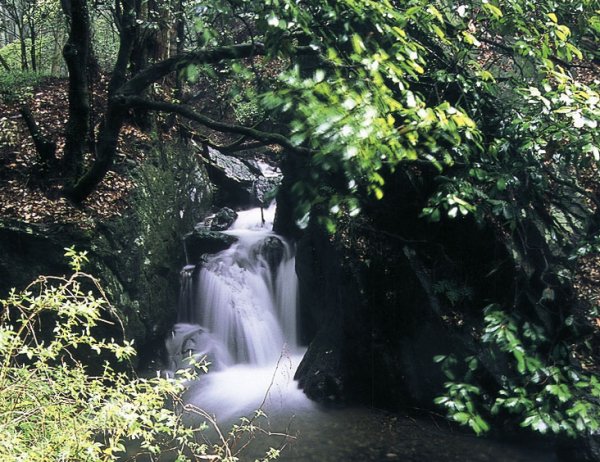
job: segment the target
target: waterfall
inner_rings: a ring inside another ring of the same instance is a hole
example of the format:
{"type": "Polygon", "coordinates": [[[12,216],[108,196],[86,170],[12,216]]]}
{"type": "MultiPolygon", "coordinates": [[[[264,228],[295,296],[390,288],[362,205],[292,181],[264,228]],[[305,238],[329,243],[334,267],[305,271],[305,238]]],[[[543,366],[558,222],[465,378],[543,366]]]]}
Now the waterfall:
{"type": "Polygon", "coordinates": [[[199,267],[187,266],[181,271],[181,290],[177,322],[166,345],[170,360],[170,369],[174,371],[187,366],[186,357],[198,358],[207,357],[213,370],[199,381],[201,405],[214,408],[219,403],[219,413],[237,412],[242,405],[258,406],[270,385],[275,384],[274,375],[280,375],[286,383],[292,383],[293,371],[290,364],[285,371],[275,369],[275,364],[291,363],[291,358],[300,353],[297,343],[297,284],[294,249],[287,241],[271,231],[275,209],[274,205],[265,210],[255,209],[240,212],[230,230],[224,232],[238,239],[229,249],[205,257],[199,267]],[[239,383],[243,382],[243,394],[239,383]],[[224,374],[228,379],[220,379],[224,374]]]}

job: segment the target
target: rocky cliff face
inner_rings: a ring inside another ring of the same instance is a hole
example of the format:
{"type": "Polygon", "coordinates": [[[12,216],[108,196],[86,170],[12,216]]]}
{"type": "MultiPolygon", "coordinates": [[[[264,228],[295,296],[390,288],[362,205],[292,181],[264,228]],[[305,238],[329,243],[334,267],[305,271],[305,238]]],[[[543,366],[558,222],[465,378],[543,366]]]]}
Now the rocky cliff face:
{"type": "Polygon", "coordinates": [[[304,339],[315,336],[297,373],[300,384],[310,398],[323,402],[357,402],[389,408],[397,408],[410,404],[430,407],[435,396],[441,393],[444,377],[440,370],[435,368],[432,359],[435,355],[448,353],[463,341],[444,324],[441,314],[443,303],[434,291],[430,273],[421,257],[412,245],[369,229],[368,222],[353,220],[353,224],[340,224],[336,236],[330,236],[312,224],[298,245],[297,270],[299,275],[304,339]]]}
{"type": "MultiPolygon", "coordinates": [[[[83,269],[100,279],[111,302],[117,310],[125,328],[125,335],[136,340],[140,353],[140,362],[149,361],[159,353],[164,333],[172,323],[175,316],[179,284],[179,272],[185,263],[182,241],[184,235],[199,221],[204,218],[212,203],[212,186],[203,165],[198,162],[185,146],[174,144],[155,144],[148,149],[146,162],[132,173],[137,184],[125,215],[101,222],[89,222],[76,224],[29,224],[13,220],[0,222],[0,297],[5,296],[11,288],[22,289],[39,275],[61,275],[69,272],[64,249],[73,246],[79,251],[87,251],[90,264],[83,269]]],[[[112,332],[116,337],[121,332],[112,332]]]]}
{"type": "Polygon", "coordinates": [[[444,384],[448,379],[433,361],[434,356],[453,354],[460,358],[473,355],[482,363],[479,379],[482,386],[494,391],[509,367],[501,360],[490,360],[481,345],[479,334],[483,319],[483,308],[493,302],[506,306],[518,306],[523,313],[533,316],[541,310],[539,300],[544,300],[543,311],[549,326],[557,326],[573,298],[569,286],[544,269],[549,265],[558,265],[559,257],[546,245],[533,215],[526,245],[490,225],[479,224],[469,217],[430,223],[418,218],[427,184],[418,185],[418,191],[397,175],[389,180],[383,201],[367,204],[361,217],[339,219],[335,234],[330,234],[318,225],[318,210],[313,210],[313,220],[298,243],[297,270],[300,283],[302,338],[310,346],[296,376],[308,397],[325,403],[358,402],[395,409],[405,406],[434,407],[433,400],[444,393],[444,384]],[[550,301],[543,298],[551,289],[554,298],[550,301]]]}

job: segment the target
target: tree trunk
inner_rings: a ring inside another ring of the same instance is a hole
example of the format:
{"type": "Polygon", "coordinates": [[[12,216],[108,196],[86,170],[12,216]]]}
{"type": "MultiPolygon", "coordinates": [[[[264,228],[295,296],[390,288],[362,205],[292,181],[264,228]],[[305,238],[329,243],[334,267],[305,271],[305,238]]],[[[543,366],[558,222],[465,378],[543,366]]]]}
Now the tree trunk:
{"type": "Polygon", "coordinates": [[[76,183],[73,187],[67,189],[66,194],[68,198],[77,204],[81,203],[93,192],[112,166],[116,152],[119,135],[128,113],[127,109],[121,100],[115,97],[116,92],[126,81],[127,69],[132,51],[136,34],[134,0],[123,0],[122,9],[119,1],[119,10],[122,11],[120,24],[120,44],[117,59],[108,88],[108,100],[106,112],[102,121],[96,149],[96,157],[91,167],[76,183]]]}
{"type": "Polygon", "coordinates": [[[90,25],[88,8],[86,0],[71,0],[62,2],[64,12],[70,19],[70,27],[68,40],[63,49],[63,55],[69,72],[69,88],[68,92],[69,106],[69,116],[66,128],[66,135],[64,153],[64,165],[65,173],[72,183],[79,177],[82,171],[84,155],[88,136],[90,112],[90,99],[88,75],[87,69],[89,54],[90,32],[90,25]]]}
{"type": "Polygon", "coordinates": [[[33,23],[33,21],[31,21],[30,26],[30,36],[31,44],[30,49],[31,67],[32,71],[36,72],[38,69],[36,55],[36,39],[37,39],[35,27],[33,23]]]}
{"type": "Polygon", "coordinates": [[[27,51],[25,34],[23,25],[18,25],[18,32],[20,45],[21,63],[21,67],[24,71],[28,70],[27,51]]]}
{"type": "Polygon", "coordinates": [[[11,72],[11,69],[7,61],[0,55],[0,64],[7,72],[11,72]]]}
{"type": "MultiPolygon", "coordinates": [[[[172,37],[170,45],[171,50],[170,52],[171,56],[179,55],[184,52],[185,32],[185,25],[183,17],[184,9],[183,0],[177,0],[175,15],[176,33],[172,37]]],[[[183,79],[179,72],[174,73],[175,85],[175,98],[179,101],[183,101],[183,79]]],[[[182,124],[177,124],[178,128],[178,134],[182,143],[187,143],[189,138],[188,130],[185,129],[182,124]]],[[[172,113],[169,125],[175,125],[175,117],[172,113]]]]}
{"type": "Polygon", "coordinates": [[[172,0],[165,0],[161,1],[153,0],[148,0],[148,9],[157,13],[158,28],[154,32],[149,38],[149,54],[153,61],[156,62],[169,58],[170,44],[170,37],[173,27],[173,13],[171,7],[172,0]]]}
{"type": "MultiPolygon", "coordinates": [[[[147,67],[149,63],[151,54],[156,46],[155,39],[157,31],[152,28],[146,28],[136,34],[133,51],[131,57],[130,67],[133,74],[138,73],[147,67]]],[[[134,124],[138,126],[141,130],[146,131],[150,129],[151,123],[149,111],[143,108],[138,108],[131,111],[131,119],[134,124]]],[[[149,11],[155,5],[152,0],[147,1],[135,0],[135,9],[138,20],[145,21],[150,21],[150,16],[149,11]]]]}
{"type": "Polygon", "coordinates": [[[75,203],[78,204],[84,201],[95,189],[105,176],[112,166],[116,152],[119,135],[127,113],[126,107],[112,100],[109,104],[101,130],[98,138],[96,158],[90,169],[81,177],[74,187],[67,192],[67,197],[75,203]]]}
{"type": "Polygon", "coordinates": [[[44,136],[41,132],[28,106],[24,106],[19,110],[28,128],[33,140],[37,152],[40,157],[42,164],[46,165],[52,162],[56,159],[55,155],[56,151],[56,143],[55,143],[44,136]]]}

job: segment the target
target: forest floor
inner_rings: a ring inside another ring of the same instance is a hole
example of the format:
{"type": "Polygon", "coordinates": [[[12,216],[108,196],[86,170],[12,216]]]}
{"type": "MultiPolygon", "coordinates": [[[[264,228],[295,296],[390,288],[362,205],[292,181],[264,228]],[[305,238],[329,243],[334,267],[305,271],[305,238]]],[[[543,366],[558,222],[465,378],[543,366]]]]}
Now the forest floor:
{"type": "MultiPolygon", "coordinates": [[[[148,135],[132,126],[126,126],[121,135],[118,154],[115,165],[96,191],[80,206],[75,206],[62,196],[63,180],[60,168],[68,110],[67,91],[67,80],[52,78],[43,80],[39,86],[26,91],[25,98],[7,102],[0,100],[0,218],[11,218],[30,223],[70,223],[85,227],[96,220],[101,220],[120,215],[127,206],[127,196],[136,185],[127,172],[131,166],[137,165],[144,159],[144,151],[133,148],[149,140],[148,135]],[[43,134],[57,144],[57,161],[51,165],[43,166],[36,152],[32,138],[20,114],[22,104],[27,104],[43,134]]],[[[97,130],[104,105],[106,78],[100,78],[93,87],[93,122],[97,130]]]]}

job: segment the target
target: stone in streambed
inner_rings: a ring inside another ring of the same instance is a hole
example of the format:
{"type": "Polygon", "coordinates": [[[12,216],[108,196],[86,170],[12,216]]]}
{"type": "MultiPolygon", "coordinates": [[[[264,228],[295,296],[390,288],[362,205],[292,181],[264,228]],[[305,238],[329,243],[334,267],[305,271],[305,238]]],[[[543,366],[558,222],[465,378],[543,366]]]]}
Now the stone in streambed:
{"type": "Polygon", "coordinates": [[[184,245],[188,264],[196,264],[201,262],[201,257],[205,254],[213,254],[229,248],[238,239],[233,236],[215,231],[196,229],[184,237],[184,245]]]}
{"type": "Polygon", "coordinates": [[[233,223],[234,223],[238,216],[237,212],[230,208],[224,207],[217,212],[212,218],[210,225],[210,230],[215,231],[223,231],[229,229],[233,223]]]}

